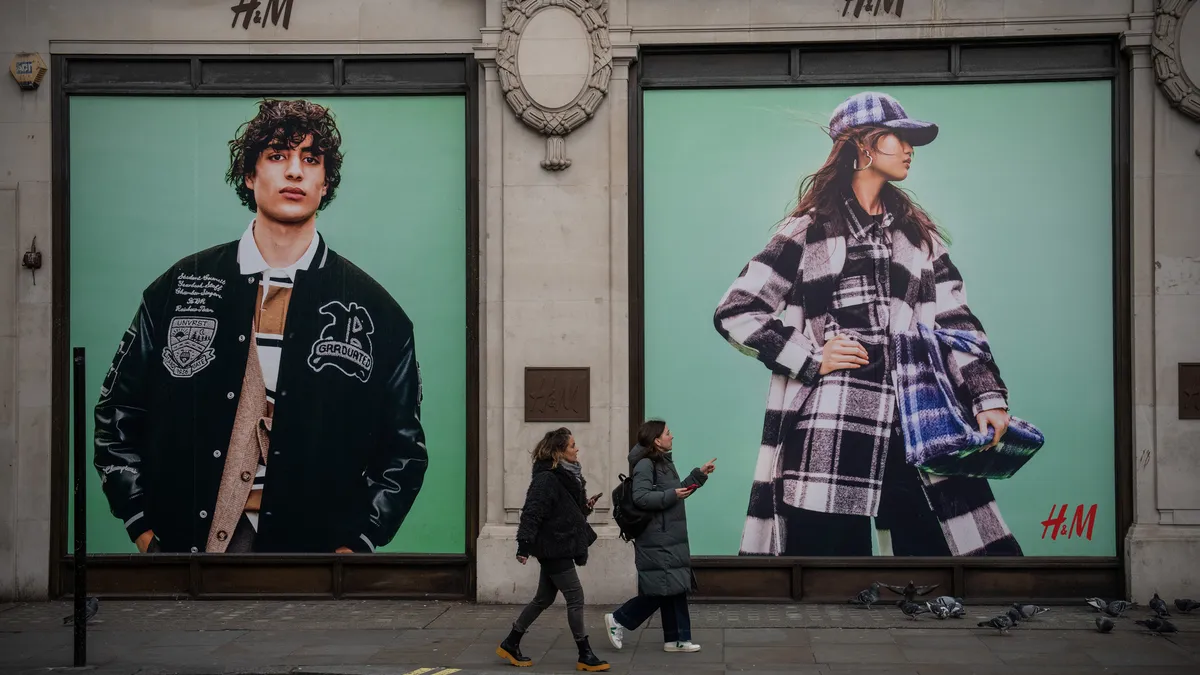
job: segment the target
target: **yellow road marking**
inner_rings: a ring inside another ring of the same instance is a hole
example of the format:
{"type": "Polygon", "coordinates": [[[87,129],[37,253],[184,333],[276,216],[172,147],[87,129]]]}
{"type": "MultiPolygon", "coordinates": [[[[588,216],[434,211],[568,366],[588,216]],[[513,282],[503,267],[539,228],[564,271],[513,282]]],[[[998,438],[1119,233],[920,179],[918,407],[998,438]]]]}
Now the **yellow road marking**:
{"type": "Polygon", "coordinates": [[[431,668],[419,668],[404,674],[405,675],[423,675],[435,669],[431,668]]]}
{"type": "Polygon", "coordinates": [[[459,671],[460,669],[447,668],[437,672],[432,675],[450,675],[459,671]]]}

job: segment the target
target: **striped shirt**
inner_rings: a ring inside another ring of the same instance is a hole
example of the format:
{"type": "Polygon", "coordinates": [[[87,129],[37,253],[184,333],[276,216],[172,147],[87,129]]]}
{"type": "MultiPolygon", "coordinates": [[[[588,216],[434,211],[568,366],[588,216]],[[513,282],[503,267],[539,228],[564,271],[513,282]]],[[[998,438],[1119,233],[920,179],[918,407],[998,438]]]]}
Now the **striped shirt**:
{"type": "MultiPolygon", "coordinates": [[[[305,253],[293,264],[285,268],[273,268],[264,259],[254,239],[252,221],[240,240],[238,251],[239,270],[243,276],[259,275],[259,286],[256,301],[255,342],[262,371],[266,393],[268,417],[273,417],[277,381],[287,314],[297,271],[308,269],[319,247],[320,235],[315,233],[305,253]]],[[[260,457],[252,490],[263,490],[267,468],[260,457]]],[[[246,515],[256,530],[258,518],[257,512],[247,511],[246,515]]]]}

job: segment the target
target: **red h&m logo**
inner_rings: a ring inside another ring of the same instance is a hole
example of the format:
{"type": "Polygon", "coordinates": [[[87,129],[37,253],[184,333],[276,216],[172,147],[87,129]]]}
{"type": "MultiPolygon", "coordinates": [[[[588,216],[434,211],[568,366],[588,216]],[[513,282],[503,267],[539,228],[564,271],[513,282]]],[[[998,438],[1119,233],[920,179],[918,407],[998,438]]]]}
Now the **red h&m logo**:
{"type": "Polygon", "coordinates": [[[1069,539],[1073,535],[1077,537],[1085,537],[1090,541],[1092,537],[1097,509],[1097,504],[1092,504],[1085,514],[1084,505],[1077,506],[1070,524],[1066,524],[1066,515],[1069,505],[1065,504],[1060,506],[1056,504],[1051,508],[1048,518],[1040,523],[1044,526],[1042,540],[1049,534],[1052,540],[1056,540],[1060,533],[1069,539]]]}

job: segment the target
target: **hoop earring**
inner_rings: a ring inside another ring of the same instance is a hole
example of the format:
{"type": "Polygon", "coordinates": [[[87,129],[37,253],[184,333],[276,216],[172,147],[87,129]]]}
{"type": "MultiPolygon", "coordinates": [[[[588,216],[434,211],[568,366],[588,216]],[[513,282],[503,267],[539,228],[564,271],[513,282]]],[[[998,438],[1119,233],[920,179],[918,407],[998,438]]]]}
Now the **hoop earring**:
{"type": "Polygon", "coordinates": [[[864,151],[864,153],[868,158],[868,164],[860,169],[858,166],[857,157],[853,161],[853,169],[856,171],[861,171],[866,169],[870,167],[873,163],[873,157],[869,151],[864,151]]]}

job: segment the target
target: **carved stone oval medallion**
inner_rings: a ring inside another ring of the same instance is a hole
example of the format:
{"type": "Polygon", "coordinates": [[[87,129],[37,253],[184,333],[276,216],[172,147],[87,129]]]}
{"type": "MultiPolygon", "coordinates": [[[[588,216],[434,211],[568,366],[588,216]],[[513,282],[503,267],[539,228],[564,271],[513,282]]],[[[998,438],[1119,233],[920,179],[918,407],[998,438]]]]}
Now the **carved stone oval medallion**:
{"type": "Polygon", "coordinates": [[[509,106],[524,123],[547,137],[547,152],[541,166],[549,170],[564,170],[572,163],[565,155],[565,136],[591,118],[606,94],[611,76],[611,45],[605,13],[607,3],[596,0],[506,0],[503,28],[497,50],[497,66],[502,91],[509,106]]]}
{"type": "Polygon", "coordinates": [[[519,42],[516,63],[521,83],[534,104],[548,110],[560,109],[570,104],[585,92],[591,69],[591,52],[587,30],[573,13],[561,7],[550,7],[536,13],[528,22],[519,42]]]}
{"type": "Polygon", "coordinates": [[[1155,74],[1159,84],[1171,105],[1194,120],[1200,121],[1200,44],[1200,9],[1196,9],[1200,3],[1195,0],[1160,0],[1157,9],[1152,43],[1155,74]]]}

